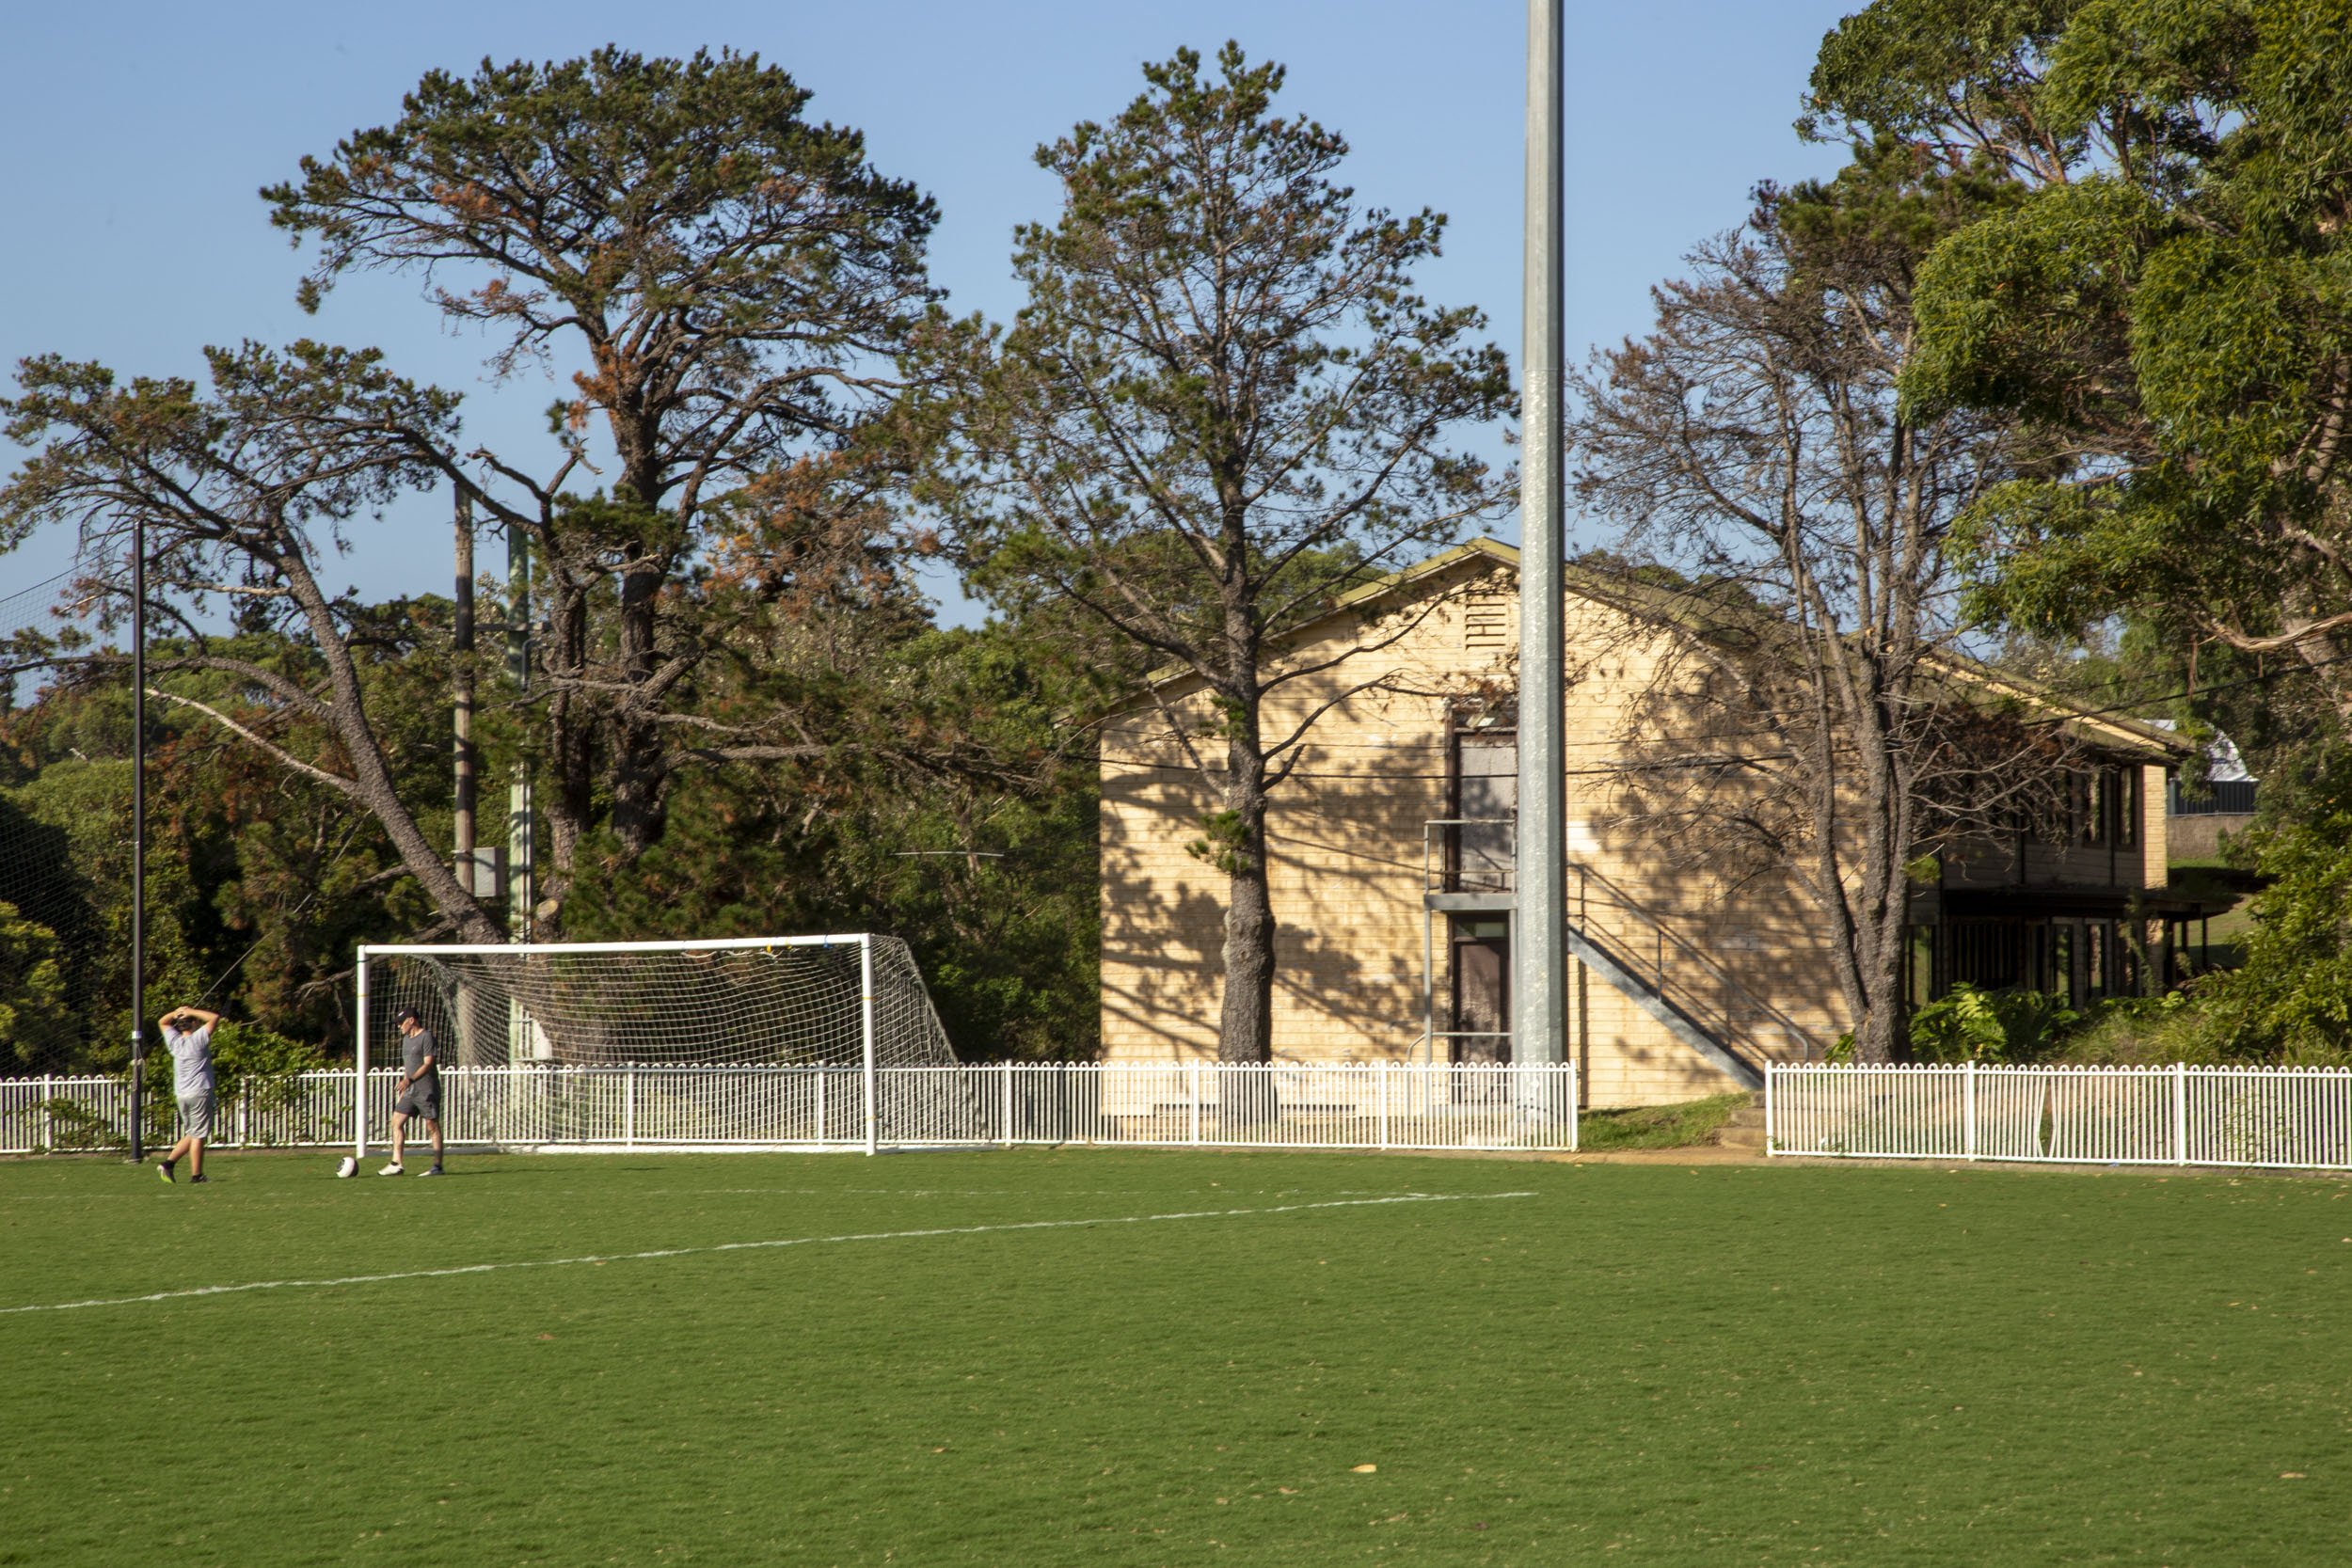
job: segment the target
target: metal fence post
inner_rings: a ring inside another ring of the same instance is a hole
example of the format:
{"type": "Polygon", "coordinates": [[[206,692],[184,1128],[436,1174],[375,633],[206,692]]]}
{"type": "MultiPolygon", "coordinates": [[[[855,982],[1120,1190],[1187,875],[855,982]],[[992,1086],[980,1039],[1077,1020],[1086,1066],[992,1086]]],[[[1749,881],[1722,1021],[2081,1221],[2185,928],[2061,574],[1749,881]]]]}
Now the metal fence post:
{"type": "Polygon", "coordinates": [[[41,1117],[41,1148],[44,1152],[52,1151],[56,1148],[54,1075],[45,1074],[42,1081],[41,1117]]]}
{"type": "Polygon", "coordinates": [[[816,1141],[821,1145],[827,1140],[826,1105],[826,1085],[830,1070],[820,1064],[816,1070],[815,1110],[816,1114],[816,1141]]]}
{"type": "Polygon", "coordinates": [[[357,951],[355,970],[355,1041],[353,1136],[355,1160],[365,1161],[368,1153],[368,1122],[365,1085],[365,1076],[368,1065],[369,1022],[368,948],[363,944],[357,951]]]}
{"type": "Polygon", "coordinates": [[[1776,1104],[1775,1087],[1778,1064],[1768,1059],[1765,1065],[1764,1107],[1764,1133],[1765,1152],[1768,1158],[1775,1151],[1776,1104]]]}
{"type": "Polygon", "coordinates": [[[1013,1145],[1014,1073],[1013,1064],[1009,1060],[1002,1064],[1002,1099],[1001,1141],[1008,1149],[1013,1145]]]}
{"type": "Polygon", "coordinates": [[[1201,1102],[1200,1064],[1196,1060],[1188,1065],[1189,1141],[1197,1146],[1201,1140],[1201,1102]]]}
{"type": "Polygon", "coordinates": [[[2187,1158],[2186,1066],[2185,1062],[2175,1064],[2173,1070],[2173,1096],[2175,1153],[2173,1162],[2177,1164],[2185,1164],[2187,1158]]]}
{"type": "Polygon", "coordinates": [[[1963,1092],[1963,1139],[1964,1158],[1972,1161],[1978,1158],[1978,1127],[1977,1064],[1972,1058],[1964,1063],[1963,1092]]]}
{"type": "Polygon", "coordinates": [[[634,1064],[627,1064],[624,1068],[624,1148],[633,1148],[635,1128],[636,1071],[634,1064]]]}
{"type": "MultiPolygon", "coordinates": [[[[1581,1090],[1579,1065],[1572,1059],[1565,1063],[1567,1094],[1567,1117],[1569,1132],[1568,1148],[1572,1153],[1581,1148],[1581,1090]]],[[[1768,1118],[1768,1153],[1769,1149],[1769,1122],[1768,1118]]]]}
{"type": "Polygon", "coordinates": [[[864,1079],[866,1120],[865,1152],[871,1157],[879,1152],[880,1128],[878,1096],[879,1085],[876,1057],[877,1044],[871,934],[865,934],[858,937],[861,987],[861,1022],[864,1054],[864,1079]]]}
{"type": "Polygon", "coordinates": [[[1383,1060],[1377,1064],[1378,1147],[1384,1151],[1389,1148],[1391,1141],[1390,1108],[1390,1062],[1383,1060]]]}

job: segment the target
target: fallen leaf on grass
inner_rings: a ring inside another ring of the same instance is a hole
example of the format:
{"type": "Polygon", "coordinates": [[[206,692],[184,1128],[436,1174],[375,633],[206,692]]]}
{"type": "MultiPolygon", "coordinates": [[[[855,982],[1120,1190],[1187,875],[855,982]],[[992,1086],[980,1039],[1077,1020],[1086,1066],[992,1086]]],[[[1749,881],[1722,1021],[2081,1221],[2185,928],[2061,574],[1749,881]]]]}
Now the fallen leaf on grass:
{"type": "Polygon", "coordinates": [[[1352,1467],[1352,1473],[1363,1474],[1375,1473],[1378,1467],[1375,1464],[1361,1464],[1352,1467]]]}

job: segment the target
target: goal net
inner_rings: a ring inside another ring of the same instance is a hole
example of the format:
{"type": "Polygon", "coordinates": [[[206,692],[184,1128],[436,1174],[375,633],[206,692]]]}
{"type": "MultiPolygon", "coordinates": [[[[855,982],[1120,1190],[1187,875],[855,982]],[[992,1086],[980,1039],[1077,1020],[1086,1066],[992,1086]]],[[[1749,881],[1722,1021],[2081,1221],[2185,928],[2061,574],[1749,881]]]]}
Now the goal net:
{"type": "Polygon", "coordinates": [[[402,1059],[401,1012],[413,1008],[436,1040],[445,1135],[453,1141],[513,1146],[870,1142],[888,1113],[883,1070],[957,1064],[908,946],[894,936],[859,935],[687,942],[441,946],[362,946],[359,951],[359,1063],[367,1090],[359,1147],[388,1124],[395,1075],[402,1059]]]}

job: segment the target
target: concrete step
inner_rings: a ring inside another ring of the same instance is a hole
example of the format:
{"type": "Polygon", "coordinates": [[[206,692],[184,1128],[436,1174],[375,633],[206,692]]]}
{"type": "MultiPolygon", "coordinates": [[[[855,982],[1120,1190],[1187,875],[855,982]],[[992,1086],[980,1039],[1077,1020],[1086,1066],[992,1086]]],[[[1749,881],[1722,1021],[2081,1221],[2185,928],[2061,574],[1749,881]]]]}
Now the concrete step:
{"type": "Polygon", "coordinates": [[[1767,1145],[1765,1113],[1760,1095],[1753,1098],[1750,1104],[1736,1109],[1719,1130],[1716,1142],[1721,1147],[1762,1152],[1767,1145]]]}

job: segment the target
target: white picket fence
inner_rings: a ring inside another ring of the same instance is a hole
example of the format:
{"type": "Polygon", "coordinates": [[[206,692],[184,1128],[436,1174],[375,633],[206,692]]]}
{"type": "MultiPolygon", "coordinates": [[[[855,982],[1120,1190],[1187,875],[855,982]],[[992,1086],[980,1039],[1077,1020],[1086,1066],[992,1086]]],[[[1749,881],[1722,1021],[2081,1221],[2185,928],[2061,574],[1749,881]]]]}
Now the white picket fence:
{"type": "MultiPolygon", "coordinates": [[[[866,1072],[857,1068],[614,1066],[464,1068],[442,1072],[444,1137],[457,1145],[511,1148],[884,1148],[1025,1144],[1358,1149],[1574,1149],[1577,1089],[1574,1064],[1530,1067],[1386,1063],[1234,1065],[1207,1063],[993,1064],[874,1069],[869,1119],[866,1072]]],[[[356,1074],[350,1069],[309,1073],[222,1100],[216,1119],[217,1148],[345,1147],[385,1139],[399,1069],[369,1072],[364,1118],[355,1118],[356,1074]]],[[[121,1078],[0,1079],[0,1154],[119,1146],[129,1106],[121,1078]]],[[[151,1108],[150,1139],[167,1134],[169,1098],[151,1108]]]]}
{"type": "Polygon", "coordinates": [[[2352,1070],[2180,1066],[2127,1068],[1982,1066],[1970,1063],[1947,1066],[1771,1065],[1766,1081],[1767,1148],[1774,1155],[2336,1169],[2352,1168],[2352,1070]]]}

